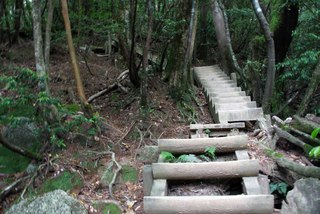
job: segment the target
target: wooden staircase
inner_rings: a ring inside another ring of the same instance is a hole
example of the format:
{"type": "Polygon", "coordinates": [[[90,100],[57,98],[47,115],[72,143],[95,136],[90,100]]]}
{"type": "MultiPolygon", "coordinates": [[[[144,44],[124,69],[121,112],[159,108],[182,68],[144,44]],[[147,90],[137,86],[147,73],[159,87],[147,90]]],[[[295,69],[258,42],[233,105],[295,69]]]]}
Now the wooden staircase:
{"type": "Polygon", "coordinates": [[[210,110],[213,117],[218,124],[194,124],[190,125],[190,139],[158,139],[158,152],[165,151],[175,154],[202,154],[207,147],[215,147],[217,156],[221,156],[227,153],[232,153],[235,159],[226,161],[218,161],[194,163],[165,163],[159,155],[158,162],[144,166],[143,174],[144,186],[144,210],[146,214],[210,214],[216,213],[239,214],[268,214],[273,212],[274,200],[273,196],[269,192],[268,180],[266,176],[259,175],[259,161],[250,159],[247,151],[248,145],[248,135],[239,132],[246,127],[244,121],[251,120],[255,120],[263,116],[261,108],[257,108],[255,103],[250,100],[241,89],[237,87],[235,82],[219,71],[218,66],[195,67],[195,75],[199,85],[203,87],[210,104],[210,110]],[[232,179],[234,178],[241,179],[242,189],[242,193],[234,195],[213,195],[191,196],[168,196],[168,181],[177,181],[196,180],[200,181],[214,179],[232,179]],[[239,130],[235,136],[228,136],[233,129],[239,130]]]}

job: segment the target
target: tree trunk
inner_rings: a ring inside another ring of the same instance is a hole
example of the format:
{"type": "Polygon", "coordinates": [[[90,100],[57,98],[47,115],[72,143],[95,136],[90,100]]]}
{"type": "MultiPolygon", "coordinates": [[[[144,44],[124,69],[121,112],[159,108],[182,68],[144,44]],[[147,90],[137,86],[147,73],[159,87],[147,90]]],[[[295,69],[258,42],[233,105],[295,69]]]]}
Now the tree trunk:
{"type": "Polygon", "coordinates": [[[292,34],[293,32],[296,28],[298,23],[299,13],[299,7],[298,3],[293,3],[291,2],[289,3],[283,0],[282,2],[287,5],[281,8],[281,9],[279,17],[280,22],[276,29],[275,29],[274,33],[275,55],[275,63],[279,63],[283,62],[286,56],[290,46],[292,39],[292,34]]]}
{"type": "Polygon", "coordinates": [[[317,65],[312,74],[312,76],[309,84],[305,94],[301,103],[298,109],[297,114],[301,116],[302,115],[304,115],[307,109],[308,105],[312,98],[312,96],[317,89],[319,85],[320,81],[320,57],[317,65]]]}
{"type": "Polygon", "coordinates": [[[14,32],[12,40],[12,43],[15,44],[19,42],[19,38],[21,22],[21,18],[23,7],[23,0],[16,0],[15,4],[14,19],[14,32]]]}
{"type": "Polygon", "coordinates": [[[274,42],[270,28],[261,8],[258,0],[252,0],[252,4],[254,8],[254,11],[256,15],[261,27],[263,31],[264,36],[267,43],[267,53],[268,57],[267,74],[267,78],[264,93],[262,104],[264,109],[265,113],[269,113],[271,110],[271,101],[273,93],[274,86],[275,72],[275,51],[274,42]]]}
{"type": "Polygon", "coordinates": [[[130,58],[128,63],[129,65],[129,77],[132,83],[135,87],[139,87],[140,85],[140,80],[137,67],[136,64],[136,53],[135,49],[136,41],[135,31],[135,27],[137,8],[137,0],[131,0],[130,3],[130,20],[131,34],[130,32],[131,38],[131,43],[130,58]]]}
{"type": "Polygon", "coordinates": [[[6,0],[1,0],[0,3],[0,27],[1,25],[0,30],[0,43],[4,42],[4,38],[5,38],[4,36],[5,32],[2,26],[3,26],[2,20],[6,17],[4,17],[5,12],[5,8],[4,5],[5,7],[4,1],[6,0]]]}
{"type": "Polygon", "coordinates": [[[191,15],[190,20],[189,30],[188,34],[187,49],[185,55],[183,69],[183,83],[181,83],[187,85],[192,85],[193,83],[192,72],[191,74],[190,65],[192,60],[192,56],[194,47],[196,32],[197,26],[198,6],[198,2],[197,0],[193,0],[192,3],[191,15]]]}
{"type": "Polygon", "coordinates": [[[142,65],[143,73],[141,79],[142,80],[141,85],[141,104],[140,102],[141,107],[146,107],[147,105],[147,100],[148,74],[147,70],[148,64],[148,54],[149,52],[152,35],[153,19],[153,8],[154,4],[153,0],[147,0],[147,4],[148,18],[148,28],[146,42],[143,51],[143,61],[142,65]]]}
{"type": "Polygon", "coordinates": [[[227,37],[225,29],[226,29],[225,24],[223,13],[219,5],[219,4],[218,0],[212,0],[212,4],[213,20],[216,35],[216,39],[218,44],[219,53],[223,71],[228,75],[229,75],[233,72],[229,66],[227,56],[227,37]]]}
{"type": "Polygon", "coordinates": [[[51,32],[53,16],[54,5],[53,4],[53,0],[48,0],[47,4],[48,12],[48,16],[46,25],[45,36],[44,58],[46,67],[46,70],[49,71],[49,66],[50,50],[51,36],[51,32]]]}
{"type": "Polygon", "coordinates": [[[76,53],[74,48],[71,30],[71,27],[68,13],[68,9],[67,0],[61,0],[62,11],[62,15],[63,15],[66,32],[67,41],[69,49],[69,52],[72,64],[75,77],[76,81],[77,89],[78,93],[81,103],[85,106],[87,105],[87,101],[85,95],[83,86],[80,73],[78,62],[76,57],[76,53]]]}
{"type": "Polygon", "coordinates": [[[208,32],[207,28],[208,22],[207,24],[208,8],[208,3],[207,5],[206,1],[200,1],[200,23],[200,33],[199,31],[200,36],[199,37],[200,43],[197,49],[198,54],[197,54],[199,59],[206,60],[208,55],[208,51],[207,36],[207,32],[208,32]]]}
{"type": "Polygon", "coordinates": [[[33,31],[34,49],[35,53],[36,69],[39,80],[39,87],[40,91],[45,92],[49,95],[49,90],[47,81],[47,77],[48,75],[46,69],[43,52],[42,28],[41,25],[41,5],[40,0],[33,0],[32,14],[33,18],[33,31]]]}
{"type": "Polygon", "coordinates": [[[312,133],[312,131],[320,126],[320,124],[314,122],[298,116],[296,115],[293,116],[294,120],[292,126],[296,127],[295,128],[307,133],[310,134],[312,133]]]}

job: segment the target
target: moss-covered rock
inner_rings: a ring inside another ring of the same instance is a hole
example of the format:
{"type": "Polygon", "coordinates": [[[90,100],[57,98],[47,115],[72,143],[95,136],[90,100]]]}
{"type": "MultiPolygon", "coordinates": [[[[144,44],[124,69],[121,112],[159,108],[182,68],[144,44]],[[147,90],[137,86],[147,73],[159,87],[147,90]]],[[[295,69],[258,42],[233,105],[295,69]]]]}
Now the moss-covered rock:
{"type": "Polygon", "coordinates": [[[122,166],[121,175],[121,179],[124,183],[127,182],[136,182],[138,179],[138,173],[137,169],[129,165],[124,165],[122,166]]]}
{"type": "Polygon", "coordinates": [[[122,214],[122,212],[119,206],[119,205],[116,204],[112,202],[108,201],[98,201],[93,204],[93,206],[96,210],[97,208],[98,213],[105,214],[122,214]]]}
{"type": "Polygon", "coordinates": [[[67,192],[73,189],[78,189],[82,187],[83,185],[83,181],[79,174],[65,171],[59,176],[55,178],[46,180],[43,184],[38,190],[37,193],[41,194],[55,190],[59,189],[63,190],[67,192]]]}

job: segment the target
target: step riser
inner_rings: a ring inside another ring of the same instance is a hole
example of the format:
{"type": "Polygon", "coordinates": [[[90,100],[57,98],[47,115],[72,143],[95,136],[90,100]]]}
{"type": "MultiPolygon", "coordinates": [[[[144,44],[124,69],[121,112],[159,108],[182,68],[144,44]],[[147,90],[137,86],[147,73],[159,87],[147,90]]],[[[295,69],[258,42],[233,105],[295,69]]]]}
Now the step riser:
{"type": "Polygon", "coordinates": [[[250,121],[256,120],[263,117],[263,112],[261,108],[251,108],[249,109],[244,110],[226,111],[218,111],[217,113],[219,118],[219,122],[224,123],[228,122],[245,120],[250,121]]]}
{"type": "Polygon", "coordinates": [[[179,180],[189,180],[202,179],[225,178],[235,178],[244,177],[257,176],[259,171],[259,165],[258,160],[243,160],[239,161],[217,162],[191,163],[156,163],[152,164],[153,172],[153,177],[156,179],[179,180]]]}
{"type": "Polygon", "coordinates": [[[174,154],[204,153],[205,149],[212,146],[216,147],[216,152],[219,153],[228,152],[232,152],[236,150],[245,149],[247,148],[248,136],[246,135],[241,135],[237,136],[233,136],[217,138],[197,139],[162,139],[158,140],[158,146],[160,151],[165,151],[170,152],[174,154]]]}
{"type": "Polygon", "coordinates": [[[250,196],[242,195],[235,195],[233,196],[178,196],[156,197],[144,197],[144,210],[146,214],[176,214],[180,213],[187,214],[213,214],[217,213],[234,214],[269,214],[273,213],[274,199],[273,195],[254,195],[250,196]]]}
{"type": "Polygon", "coordinates": [[[243,91],[235,91],[237,92],[232,92],[216,93],[217,92],[208,93],[208,96],[211,97],[218,97],[216,98],[223,97],[229,97],[242,96],[246,96],[245,92],[243,91]]]}
{"type": "Polygon", "coordinates": [[[235,110],[243,108],[257,108],[256,102],[254,101],[250,101],[252,102],[233,103],[216,103],[214,107],[216,112],[218,111],[235,110]]]}

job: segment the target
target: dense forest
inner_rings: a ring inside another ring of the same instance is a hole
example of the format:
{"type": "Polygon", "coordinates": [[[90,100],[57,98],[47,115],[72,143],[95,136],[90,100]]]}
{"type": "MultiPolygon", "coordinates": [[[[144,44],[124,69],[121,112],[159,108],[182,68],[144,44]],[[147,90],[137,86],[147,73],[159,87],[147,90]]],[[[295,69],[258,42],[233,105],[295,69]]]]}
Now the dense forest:
{"type": "MultiPolygon", "coordinates": [[[[282,140],[280,144],[283,151],[292,150],[313,169],[306,176],[319,178],[320,142],[319,137],[320,125],[320,2],[316,0],[253,0],[249,1],[197,0],[68,0],[0,0],[0,212],[8,211],[11,205],[21,200],[58,189],[64,190],[83,202],[88,213],[120,213],[142,213],[142,161],[138,161],[140,149],[145,146],[155,145],[158,138],[188,137],[188,124],[215,123],[211,118],[204,92],[195,86],[193,72],[194,66],[217,65],[228,75],[234,75],[238,86],[259,105],[277,126],[270,131],[271,124],[264,130],[252,121],[245,124],[252,138],[276,140],[269,136],[276,132],[282,140]]],[[[286,195],[287,187],[292,190],[295,176],[279,174],[273,176],[262,170],[271,180],[271,190],[278,193],[279,205],[286,195]]],[[[291,167],[279,160],[275,146],[270,146],[263,156],[267,159],[277,159],[277,164],[295,171],[297,167],[291,167]]],[[[254,149],[257,155],[262,155],[254,149]]]]}

